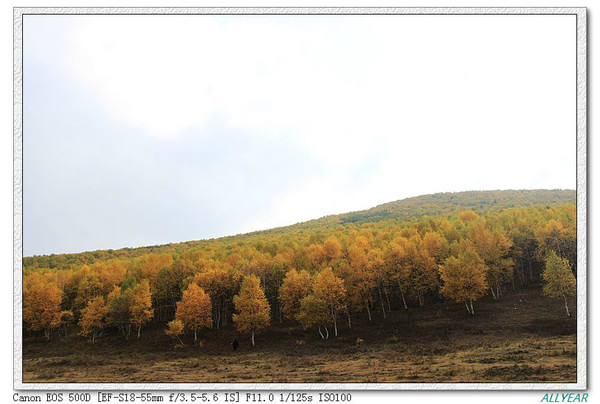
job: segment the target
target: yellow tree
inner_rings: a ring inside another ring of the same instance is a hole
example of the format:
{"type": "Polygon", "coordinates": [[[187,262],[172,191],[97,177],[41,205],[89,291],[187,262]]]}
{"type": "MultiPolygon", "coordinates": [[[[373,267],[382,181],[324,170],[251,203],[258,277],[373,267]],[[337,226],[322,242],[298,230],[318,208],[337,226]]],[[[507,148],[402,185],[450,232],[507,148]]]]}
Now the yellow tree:
{"type": "Polygon", "coordinates": [[[343,257],[342,245],[335,236],[329,236],[325,241],[323,245],[323,252],[326,259],[330,262],[343,257]]]}
{"type": "Polygon", "coordinates": [[[131,289],[130,308],[130,321],[133,326],[137,328],[137,337],[140,338],[141,329],[142,325],[150,321],[153,316],[151,294],[148,280],[145,279],[131,289]]]}
{"type": "Polygon", "coordinates": [[[375,277],[373,272],[369,266],[368,253],[368,244],[361,244],[359,240],[365,237],[359,237],[348,249],[349,272],[344,278],[344,284],[347,292],[348,312],[349,326],[351,326],[349,311],[362,311],[361,308],[366,308],[369,320],[372,319],[370,308],[373,292],[375,288],[375,277]]]}
{"type": "Polygon", "coordinates": [[[567,300],[568,297],[575,295],[576,291],[576,280],[571,270],[570,265],[567,259],[559,257],[554,251],[550,251],[546,260],[545,268],[543,274],[543,278],[545,282],[543,290],[544,295],[556,298],[562,297],[564,300],[567,316],[570,316],[567,300]]]}
{"type": "Polygon", "coordinates": [[[90,300],[97,296],[102,295],[106,296],[109,293],[113,286],[111,285],[106,291],[106,285],[104,285],[99,278],[99,274],[92,272],[87,268],[83,270],[83,275],[77,286],[76,297],[75,297],[72,305],[72,309],[76,317],[80,317],[80,312],[87,304],[90,300]]]}
{"type": "Polygon", "coordinates": [[[203,289],[199,288],[196,284],[192,283],[183,293],[183,297],[181,301],[177,302],[176,319],[181,321],[188,330],[194,330],[194,342],[198,340],[197,333],[199,329],[210,327],[212,322],[211,311],[212,313],[212,305],[209,295],[205,293],[203,289]]]}
{"type": "Polygon", "coordinates": [[[451,299],[458,303],[465,303],[468,312],[473,315],[474,314],[473,301],[484,295],[487,288],[486,276],[487,268],[483,260],[471,246],[467,246],[457,257],[452,256],[448,258],[440,268],[440,272],[443,283],[441,291],[442,295],[451,299]]]}
{"type": "Polygon", "coordinates": [[[434,258],[437,264],[441,264],[447,257],[448,251],[448,243],[446,239],[440,233],[436,232],[429,232],[424,235],[423,240],[423,244],[429,255],[434,258]]]}
{"type": "Polygon", "coordinates": [[[343,280],[339,278],[335,275],[330,267],[328,267],[313,277],[313,293],[316,300],[323,302],[332,320],[334,327],[334,335],[338,336],[337,327],[337,318],[340,312],[346,311],[346,306],[345,302],[346,298],[346,291],[343,280]]]}
{"type": "Polygon", "coordinates": [[[79,322],[80,330],[80,335],[86,336],[91,335],[92,337],[92,343],[95,343],[95,340],[98,334],[105,326],[105,322],[108,309],[105,303],[104,297],[98,296],[88,302],[85,308],[81,309],[81,317],[79,322]]]}
{"type": "Polygon", "coordinates": [[[417,234],[409,239],[406,249],[408,268],[404,268],[407,272],[408,278],[409,290],[410,294],[416,297],[420,306],[424,306],[424,297],[427,292],[437,289],[439,285],[438,281],[437,264],[434,257],[430,255],[428,250],[421,237],[417,234]]]}
{"type": "Polygon", "coordinates": [[[306,250],[306,256],[308,261],[309,267],[312,271],[318,270],[321,266],[325,258],[324,250],[322,245],[316,244],[311,244],[306,250]]]}
{"type": "Polygon", "coordinates": [[[24,282],[23,299],[23,320],[29,330],[36,331],[43,331],[47,340],[50,340],[50,334],[52,329],[61,325],[61,311],[62,291],[57,285],[50,281],[45,277],[36,275],[32,275],[24,282]]]}
{"type": "Polygon", "coordinates": [[[180,345],[184,345],[180,338],[180,335],[182,335],[184,330],[184,325],[182,321],[177,319],[170,321],[167,325],[167,329],[165,330],[165,334],[169,336],[177,338],[177,340],[182,344],[180,345]]]}
{"type": "Polygon", "coordinates": [[[230,272],[213,261],[211,261],[206,270],[195,275],[194,282],[208,293],[211,299],[213,310],[213,321],[217,329],[226,324],[230,305],[237,286],[230,272]]]}
{"type": "Polygon", "coordinates": [[[469,230],[469,238],[478,254],[484,261],[488,268],[487,277],[487,282],[495,301],[501,297],[501,286],[509,282],[513,274],[513,267],[514,263],[512,259],[508,258],[509,251],[513,244],[504,234],[497,230],[488,228],[482,221],[473,225],[469,230]]]}
{"type": "MultiPolygon", "coordinates": [[[[389,267],[386,263],[384,253],[380,248],[376,248],[369,251],[368,256],[368,266],[369,270],[372,275],[378,295],[382,310],[383,318],[386,318],[386,314],[382,291],[388,301],[388,308],[392,309],[389,304],[388,291],[392,282],[392,277],[389,271],[389,267]]],[[[371,319],[370,310],[369,313],[369,319],[371,319]]]]}
{"type": "MultiPolygon", "coordinates": [[[[408,309],[405,296],[408,292],[410,287],[410,274],[407,250],[408,244],[408,240],[404,237],[399,237],[389,244],[384,253],[384,260],[386,268],[386,273],[389,274],[389,278],[394,280],[398,285],[404,308],[408,309]]],[[[388,309],[392,309],[391,308],[388,300],[388,309]]]]}
{"type": "Polygon", "coordinates": [[[236,325],[237,330],[241,332],[251,332],[251,337],[252,345],[255,346],[255,333],[261,329],[269,326],[270,322],[270,306],[261,287],[259,278],[253,275],[246,275],[243,280],[240,292],[233,300],[236,312],[233,316],[233,320],[236,325]]]}
{"type": "Polygon", "coordinates": [[[312,282],[310,274],[305,270],[297,271],[295,268],[286,273],[285,277],[279,291],[279,298],[284,316],[289,319],[295,318],[300,309],[301,300],[306,296],[310,294],[312,287],[312,282]]]}
{"type": "Polygon", "coordinates": [[[459,218],[462,223],[465,224],[478,219],[479,217],[475,212],[471,211],[464,211],[459,213],[459,218]]]}

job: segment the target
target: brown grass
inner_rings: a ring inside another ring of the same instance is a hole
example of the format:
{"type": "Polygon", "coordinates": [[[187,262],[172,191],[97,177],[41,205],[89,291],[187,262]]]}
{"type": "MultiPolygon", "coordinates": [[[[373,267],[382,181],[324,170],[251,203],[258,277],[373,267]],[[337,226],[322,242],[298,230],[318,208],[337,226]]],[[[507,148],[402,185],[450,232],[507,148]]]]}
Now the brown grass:
{"type": "Polygon", "coordinates": [[[101,338],[94,346],[76,335],[76,330],[67,338],[54,337],[49,343],[38,336],[27,336],[24,341],[23,380],[29,382],[183,382],[210,383],[233,382],[476,382],[576,382],[576,319],[566,317],[561,302],[542,297],[539,289],[513,292],[498,302],[485,298],[475,304],[476,316],[469,316],[461,305],[445,302],[429,302],[423,308],[396,309],[385,321],[378,312],[370,324],[365,318],[353,319],[353,328],[349,330],[343,320],[339,337],[323,341],[315,330],[304,331],[293,324],[274,324],[270,330],[257,336],[257,347],[251,347],[248,336],[238,335],[241,345],[239,350],[233,353],[229,344],[234,334],[233,328],[205,331],[202,337],[204,345],[198,348],[188,336],[182,348],[164,334],[162,326],[146,327],[140,339],[125,340],[116,334],[101,338]],[[356,344],[359,337],[364,342],[356,344]]]}

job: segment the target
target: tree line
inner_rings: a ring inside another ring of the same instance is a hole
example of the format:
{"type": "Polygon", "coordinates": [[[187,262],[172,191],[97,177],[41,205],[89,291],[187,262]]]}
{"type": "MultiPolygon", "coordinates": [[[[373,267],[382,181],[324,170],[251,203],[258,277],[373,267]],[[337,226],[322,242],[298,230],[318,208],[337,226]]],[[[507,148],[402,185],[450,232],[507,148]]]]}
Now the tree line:
{"type": "Polygon", "coordinates": [[[76,324],[80,334],[93,342],[107,329],[117,330],[126,338],[141,338],[143,326],[151,322],[164,324],[166,333],[180,341],[183,333],[193,334],[196,342],[200,330],[207,328],[221,329],[232,323],[239,332],[248,334],[254,345],[256,334],[274,322],[292,321],[326,339],[338,335],[341,323],[350,328],[357,315],[368,321],[382,321],[393,310],[405,310],[445,298],[464,305],[468,314],[474,315],[477,300],[488,294],[500,301],[504,294],[517,288],[542,287],[545,295],[564,299],[566,313],[570,315],[567,298],[575,293],[576,257],[575,204],[560,204],[546,207],[511,208],[496,212],[479,213],[464,211],[456,215],[381,220],[373,223],[351,223],[324,228],[251,235],[207,241],[195,247],[184,246],[170,253],[152,253],[130,258],[99,259],[89,264],[75,264],[61,269],[24,267],[23,284],[23,321],[27,331],[44,333],[46,338],[63,333],[76,324]]]}

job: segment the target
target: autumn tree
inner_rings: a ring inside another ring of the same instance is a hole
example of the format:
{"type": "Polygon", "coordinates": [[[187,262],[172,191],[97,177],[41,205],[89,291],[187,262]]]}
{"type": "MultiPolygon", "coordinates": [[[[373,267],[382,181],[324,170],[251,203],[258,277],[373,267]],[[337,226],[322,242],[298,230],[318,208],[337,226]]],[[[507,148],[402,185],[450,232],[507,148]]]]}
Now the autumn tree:
{"type": "Polygon", "coordinates": [[[567,259],[559,257],[553,250],[547,256],[543,277],[545,283],[543,290],[544,295],[551,297],[558,298],[562,297],[564,300],[567,316],[570,316],[567,299],[567,298],[576,294],[576,280],[570,268],[570,265],[567,259]]]}
{"type": "Polygon", "coordinates": [[[43,331],[47,340],[50,339],[51,330],[61,325],[61,311],[62,291],[57,285],[40,276],[32,276],[24,283],[23,298],[23,320],[27,328],[32,331],[43,331]]]}
{"type": "Polygon", "coordinates": [[[69,336],[68,335],[68,327],[72,324],[74,320],[74,316],[71,310],[62,310],[60,314],[60,327],[64,332],[65,337],[69,336]]]}
{"type": "Polygon", "coordinates": [[[219,266],[213,261],[208,266],[206,270],[194,276],[194,282],[208,293],[211,299],[213,315],[212,316],[214,324],[217,329],[227,324],[228,315],[230,312],[230,307],[234,295],[238,286],[235,281],[231,273],[224,268],[219,266]]]}
{"type": "Polygon", "coordinates": [[[99,277],[99,274],[91,272],[88,269],[83,271],[84,273],[83,277],[79,280],[76,291],[76,296],[73,302],[72,310],[75,316],[79,317],[81,311],[87,304],[93,298],[100,295],[105,296],[109,293],[113,286],[111,285],[107,291],[106,289],[106,285],[102,283],[99,277]]]}
{"type": "Polygon", "coordinates": [[[181,345],[184,345],[181,339],[180,340],[180,335],[182,335],[184,330],[184,325],[182,321],[178,319],[177,319],[170,321],[167,325],[167,329],[165,330],[165,334],[169,336],[177,338],[181,345]]]}
{"type": "Polygon", "coordinates": [[[130,288],[126,288],[124,289],[119,286],[114,286],[113,290],[108,295],[106,299],[107,318],[106,322],[110,325],[117,328],[124,336],[125,338],[129,338],[131,331],[131,321],[130,323],[131,315],[131,297],[130,288]]]}
{"type": "Polygon", "coordinates": [[[330,235],[325,241],[323,245],[323,253],[325,258],[330,262],[333,260],[338,259],[343,257],[342,245],[336,237],[330,235]]]}
{"type": "MultiPolygon", "coordinates": [[[[401,297],[404,309],[408,309],[405,296],[407,294],[410,287],[409,264],[407,254],[407,250],[408,240],[403,237],[399,237],[388,245],[384,253],[384,262],[386,267],[386,271],[389,275],[389,279],[393,280],[397,283],[401,297]]],[[[388,302],[388,308],[391,309],[391,308],[388,302]]]]}
{"type": "MultiPolygon", "coordinates": [[[[372,274],[382,311],[383,318],[386,318],[386,314],[383,296],[384,294],[388,303],[388,308],[391,312],[388,293],[392,283],[392,276],[389,271],[389,267],[386,264],[384,252],[380,248],[376,248],[369,251],[368,256],[368,267],[371,274],[372,274]]],[[[369,319],[371,319],[370,312],[369,310],[369,319]]]]}
{"type": "Polygon", "coordinates": [[[340,312],[344,312],[346,309],[346,291],[343,280],[339,278],[335,275],[329,266],[313,277],[313,291],[314,297],[318,302],[323,302],[330,317],[333,323],[334,329],[334,335],[338,336],[337,323],[337,319],[340,312]]]}
{"type": "Polygon", "coordinates": [[[501,286],[510,281],[513,274],[513,260],[508,257],[509,251],[512,246],[512,241],[498,230],[488,228],[483,222],[478,222],[469,229],[469,238],[478,254],[483,260],[488,269],[487,274],[487,282],[495,301],[502,296],[501,286]]]}
{"type": "Polygon", "coordinates": [[[101,296],[97,296],[88,302],[85,308],[81,310],[81,317],[79,322],[80,330],[80,335],[87,336],[92,335],[92,343],[95,343],[95,340],[98,334],[105,326],[108,309],[105,303],[105,299],[101,296]]]}
{"type": "Polygon", "coordinates": [[[252,346],[256,345],[254,337],[256,332],[263,328],[268,327],[270,323],[270,306],[261,287],[259,278],[254,275],[246,275],[243,280],[240,293],[234,297],[233,302],[237,312],[233,316],[233,320],[236,325],[237,330],[241,332],[250,332],[251,336],[252,346]]]}
{"type": "Polygon", "coordinates": [[[308,262],[310,271],[314,271],[318,270],[321,266],[325,259],[325,255],[324,250],[322,245],[316,244],[311,244],[306,250],[306,255],[308,262]]]}
{"type": "Polygon", "coordinates": [[[514,263],[514,277],[518,277],[522,286],[535,280],[534,269],[537,265],[537,258],[535,254],[538,247],[538,242],[535,235],[537,227],[537,216],[533,210],[514,209],[503,213],[501,220],[504,222],[504,226],[513,244],[509,254],[514,263]]]}
{"type": "Polygon", "coordinates": [[[175,318],[181,321],[188,330],[193,330],[194,334],[194,342],[198,340],[197,331],[200,329],[210,327],[212,322],[211,314],[212,310],[211,301],[209,295],[205,293],[203,289],[199,288],[196,284],[192,283],[183,293],[183,297],[181,301],[177,303],[176,315],[175,318]]]}
{"type": "Polygon", "coordinates": [[[171,256],[164,254],[147,254],[149,255],[142,256],[139,261],[139,266],[138,273],[141,278],[148,279],[151,285],[159,273],[159,272],[171,266],[173,262],[173,260],[171,256]]]}
{"type": "Polygon", "coordinates": [[[286,274],[279,292],[279,296],[284,316],[288,319],[294,319],[300,310],[301,300],[311,292],[312,286],[312,280],[310,274],[305,270],[297,271],[296,269],[292,269],[286,273],[286,274]]]}
{"type": "Polygon", "coordinates": [[[473,315],[474,314],[473,301],[484,295],[487,288],[486,276],[487,268],[483,260],[471,246],[467,246],[457,257],[453,256],[449,257],[439,269],[443,283],[441,291],[442,295],[451,299],[458,303],[465,303],[468,312],[473,315]]]}
{"type": "Polygon", "coordinates": [[[368,243],[363,243],[362,238],[358,238],[352,245],[348,247],[348,259],[349,263],[348,268],[349,270],[343,278],[345,287],[347,292],[347,298],[349,326],[351,327],[350,316],[350,311],[361,311],[366,308],[369,320],[372,320],[370,308],[373,294],[375,287],[375,276],[369,265],[368,255],[369,247],[368,243]]]}
{"type": "Polygon", "coordinates": [[[459,218],[462,223],[465,224],[478,219],[479,217],[475,212],[471,211],[464,211],[459,213],[459,218]]]}
{"type": "Polygon", "coordinates": [[[142,325],[148,323],[153,316],[151,295],[148,280],[145,279],[131,289],[130,308],[130,321],[133,326],[137,328],[137,337],[140,338],[141,329],[142,325]]]}
{"type": "MultiPolygon", "coordinates": [[[[569,226],[552,217],[543,228],[538,231],[537,238],[539,244],[538,253],[538,257],[542,262],[546,256],[553,250],[559,257],[567,259],[573,270],[575,270],[576,258],[576,230],[573,217],[571,220],[573,223],[569,226]]],[[[568,218],[563,220],[568,222],[568,218]]]]}
{"type": "Polygon", "coordinates": [[[416,298],[420,306],[424,306],[424,297],[427,292],[437,290],[439,285],[438,280],[438,266],[434,257],[430,255],[427,246],[423,243],[423,239],[417,234],[409,239],[406,250],[407,267],[403,268],[407,272],[409,289],[409,293],[416,298]]]}
{"type": "Polygon", "coordinates": [[[170,257],[162,257],[160,260],[156,258],[157,262],[152,261],[156,267],[151,271],[159,270],[152,278],[148,278],[150,283],[150,289],[156,313],[157,320],[166,320],[172,318],[176,307],[176,303],[181,300],[183,290],[187,285],[185,280],[193,277],[194,271],[194,265],[190,260],[182,259],[171,260],[170,257]],[[170,261],[171,265],[167,265],[170,261]]]}
{"type": "Polygon", "coordinates": [[[447,257],[449,250],[448,243],[444,236],[437,232],[427,232],[423,237],[423,247],[427,252],[430,257],[434,258],[437,264],[441,264],[447,257]]]}

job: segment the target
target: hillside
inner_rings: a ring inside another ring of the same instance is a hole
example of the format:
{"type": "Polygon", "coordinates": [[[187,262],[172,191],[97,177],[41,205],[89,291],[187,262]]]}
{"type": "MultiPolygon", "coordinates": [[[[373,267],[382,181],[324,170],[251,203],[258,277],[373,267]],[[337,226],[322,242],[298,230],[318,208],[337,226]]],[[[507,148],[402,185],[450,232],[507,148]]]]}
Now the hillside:
{"type": "Polygon", "coordinates": [[[575,203],[576,195],[575,190],[498,190],[496,191],[472,191],[437,193],[408,198],[379,205],[370,209],[329,216],[273,230],[283,230],[301,228],[310,228],[351,223],[359,224],[390,219],[405,219],[420,218],[424,216],[443,216],[456,215],[459,211],[470,210],[477,212],[501,211],[507,209],[521,207],[547,206],[564,203],[575,203]]]}
{"type": "Polygon", "coordinates": [[[213,241],[231,241],[259,235],[281,234],[339,226],[364,224],[389,220],[406,221],[427,216],[439,216],[452,217],[465,210],[472,210],[478,213],[485,212],[499,212],[510,208],[527,207],[545,207],[576,202],[576,192],[572,190],[498,190],[494,191],[473,191],[437,193],[408,198],[379,205],[369,209],[328,216],[287,226],[210,240],[202,240],[134,248],[124,248],[116,250],[101,250],[71,254],[54,254],[43,256],[23,257],[24,268],[58,268],[74,264],[92,263],[98,260],[127,257],[134,257],[152,253],[172,253],[200,247],[213,241]]]}
{"type": "Polygon", "coordinates": [[[385,204],[368,210],[337,215],[275,229],[215,239],[148,247],[26,258],[23,276],[24,377],[33,381],[244,381],[360,381],[364,382],[415,381],[573,381],[576,374],[577,221],[574,191],[541,190],[447,193],[428,195],[385,204]]]}

